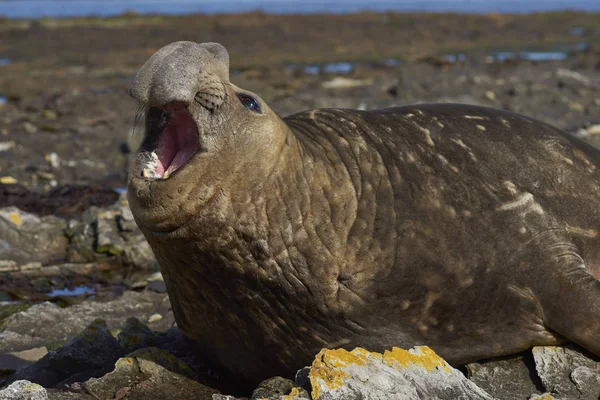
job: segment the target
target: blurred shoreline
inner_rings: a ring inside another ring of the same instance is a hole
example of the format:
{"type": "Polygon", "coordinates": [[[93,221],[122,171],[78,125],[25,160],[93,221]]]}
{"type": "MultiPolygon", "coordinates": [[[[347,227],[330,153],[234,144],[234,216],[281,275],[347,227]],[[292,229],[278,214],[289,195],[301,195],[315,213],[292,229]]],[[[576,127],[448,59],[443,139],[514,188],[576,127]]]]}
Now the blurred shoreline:
{"type": "Polygon", "coordinates": [[[119,15],[130,11],[142,15],[168,15],[211,14],[257,12],[273,14],[341,14],[363,12],[419,12],[485,14],[492,13],[515,14],[559,11],[600,12],[600,3],[593,0],[530,0],[526,1],[516,0],[505,0],[499,1],[477,0],[450,1],[446,0],[405,0],[401,1],[379,0],[366,1],[362,0],[337,1],[333,0],[318,1],[314,0],[253,0],[237,1],[229,0],[217,1],[174,0],[166,2],[148,0],[113,0],[109,1],[89,0],[4,0],[0,0],[0,15],[9,18],[74,17],[89,16],[103,17],[119,15]]]}
{"type": "Polygon", "coordinates": [[[141,135],[131,134],[137,106],[126,94],[139,67],[159,48],[174,41],[219,42],[230,51],[231,81],[260,94],[281,116],[316,107],[379,108],[422,102],[470,102],[524,113],[572,132],[600,122],[600,13],[570,12],[551,12],[531,14],[381,13],[278,15],[255,12],[238,14],[169,16],[165,15],[144,16],[133,13],[105,18],[50,18],[38,20],[3,20],[0,26],[0,176],[34,190],[48,190],[63,185],[99,184],[113,189],[125,186],[128,161],[141,135]]]}

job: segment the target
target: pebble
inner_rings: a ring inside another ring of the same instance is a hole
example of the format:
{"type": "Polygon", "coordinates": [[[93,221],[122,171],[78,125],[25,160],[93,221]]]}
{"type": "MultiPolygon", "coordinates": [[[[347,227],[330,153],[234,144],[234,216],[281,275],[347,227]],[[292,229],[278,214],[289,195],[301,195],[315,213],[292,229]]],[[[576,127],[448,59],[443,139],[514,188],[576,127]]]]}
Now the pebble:
{"type": "Polygon", "coordinates": [[[580,103],[569,103],[568,106],[571,110],[575,111],[579,111],[582,112],[585,110],[585,106],[580,103]]]}
{"type": "Polygon", "coordinates": [[[46,119],[51,120],[56,120],[58,117],[56,111],[47,109],[43,111],[43,115],[46,119]]]}
{"type": "Polygon", "coordinates": [[[6,151],[11,149],[15,147],[15,142],[13,141],[10,141],[6,142],[0,142],[0,152],[6,151]]]}
{"type": "Polygon", "coordinates": [[[42,263],[38,262],[31,262],[20,266],[20,268],[18,268],[22,271],[34,270],[38,270],[42,268],[42,263]]]}
{"type": "Polygon", "coordinates": [[[149,323],[155,322],[161,320],[163,318],[162,315],[157,313],[150,316],[148,320],[149,323]]]}
{"type": "Polygon", "coordinates": [[[492,102],[495,102],[497,99],[496,94],[492,91],[486,91],[484,95],[484,97],[488,100],[492,102]]]}
{"type": "Polygon", "coordinates": [[[0,260],[0,272],[11,272],[18,271],[19,269],[16,262],[11,260],[0,260]]]}
{"type": "Polygon", "coordinates": [[[50,164],[52,168],[56,169],[60,167],[60,158],[57,153],[53,152],[46,155],[45,156],[46,161],[50,164]]]}
{"type": "Polygon", "coordinates": [[[33,123],[29,122],[25,121],[22,126],[25,132],[29,134],[33,134],[38,132],[39,128],[35,125],[33,123]]]}
{"type": "Polygon", "coordinates": [[[353,79],[341,77],[336,77],[333,79],[322,83],[322,87],[332,89],[339,89],[369,86],[373,84],[373,79],[369,78],[370,79],[353,79]]]}

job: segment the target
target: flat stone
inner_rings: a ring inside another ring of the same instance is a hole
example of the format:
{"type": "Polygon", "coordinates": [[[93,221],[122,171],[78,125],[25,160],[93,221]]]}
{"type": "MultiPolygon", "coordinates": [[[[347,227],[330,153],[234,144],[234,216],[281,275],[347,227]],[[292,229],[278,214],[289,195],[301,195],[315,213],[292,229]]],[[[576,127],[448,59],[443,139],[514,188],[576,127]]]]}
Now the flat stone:
{"type": "Polygon", "coordinates": [[[531,379],[532,371],[535,375],[535,366],[532,355],[529,351],[526,355],[512,357],[507,359],[487,361],[480,363],[474,363],[466,365],[469,379],[492,396],[498,399],[503,400],[529,399],[533,395],[541,394],[541,391],[531,379]]]}
{"type": "Polygon", "coordinates": [[[12,272],[19,271],[19,268],[16,262],[12,260],[0,260],[0,272],[12,272]]]}
{"type": "Polygon", "coordinates": [[[43,347],[34,348],[17,352],[9,353],[11,355],[30,362],[36,362],[47,354],[48,354],[48,350],[45,346],[41,346],[43,347]]]}
{"type": "Polygon", "coordinates": [[[537,372],[546,391],[559,398],[578,399],[592,399],[597,400],[600,396],[600,362],[594,360],[586,356],[578,349],[575,346],[569,345],[564,347],[542,346],[533,347],[532,351],[534,358],[537,372]]]}
{"type": "Polygon", "coordinates": [[[26,264],[32,262],[46,264],[56,261],[65,259],[69,242],[64,233],[66,226],[65,220],[52,216],[40,217],[23,211],[15,207],[0,208],[0,259],[11,260],[19,264],[26,264]]]}

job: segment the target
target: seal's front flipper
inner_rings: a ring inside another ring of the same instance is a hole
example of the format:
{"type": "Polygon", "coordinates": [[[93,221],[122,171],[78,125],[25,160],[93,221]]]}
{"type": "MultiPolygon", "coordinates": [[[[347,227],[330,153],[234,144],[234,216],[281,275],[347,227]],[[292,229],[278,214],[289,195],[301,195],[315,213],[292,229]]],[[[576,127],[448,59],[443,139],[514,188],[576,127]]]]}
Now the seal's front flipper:
{"type": "MultiPolygon", "coordinates": [[[[573,254],[564,254],[565,265],[559,267],[557,273],[545,282],[541,282],[543,295],[538,297],[543,309],[543,318],[545,323],[549,328],[575,343],[600,356],[600,282],[589,271],[583,262],[574,262],[573,254]]],[[[556,257],[556,263],[560,262],[560,258],[556,257]]]]}

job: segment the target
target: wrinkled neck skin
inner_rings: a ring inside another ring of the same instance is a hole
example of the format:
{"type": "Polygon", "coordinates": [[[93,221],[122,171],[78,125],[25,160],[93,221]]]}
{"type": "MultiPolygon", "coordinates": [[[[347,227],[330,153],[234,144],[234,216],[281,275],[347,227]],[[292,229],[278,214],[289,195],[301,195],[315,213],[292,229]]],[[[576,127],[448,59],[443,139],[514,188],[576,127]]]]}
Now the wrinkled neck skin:
{"type": "MultiPolygon", "coordinates": [[[[346,242],[356,214],[356,194],[345,165],[331,143],[308,124],[295,124],[292,129],[279,118],[280,142],[272,144],[275,151],[265,156],[264,149],[240,149],[233,164],[230,159],[219,162],[219,154],[210,151],[196,155],[194,170],[184,168],[169,179],[178,179],[178,192],[173,194],[171,204],[155,204],[151,193],[144,197],[131,196],[132,208],[155,211],[153,219],[143,212],[133,213],[161,265],[179,327],[187,336],[202,337],[200,347],[207,353],[215,353],[217,361],[224,365],[246,367],[240,359],[223,359],[218,350],[238,346],[257,369],[267,347],[289,351],[297,346],[314,348],[314,355],[322,348],[344,345],[359,327],[343,317],[358,297],[350,290],[340,290],[340,281],[344,276],[343,265],[347,265],[346,242]],[[330,343],[326,339],[334,329],[348,331],[343,343],[330,343]],[[290,328],[306,325],[310,332],[290,328]],[[153,222],[152,230],[146,223],[150,218],[153,222]]],[[[281,374],[283,370],[295,371],[298,356],[279,354],[281,364],[272,374],[281,374]]],[[[248,378],[253,380],[249,371],[237,371],[248,378]]],[[[264,368],[272,367],[274,363],[270,362],[264,368]]]]}

